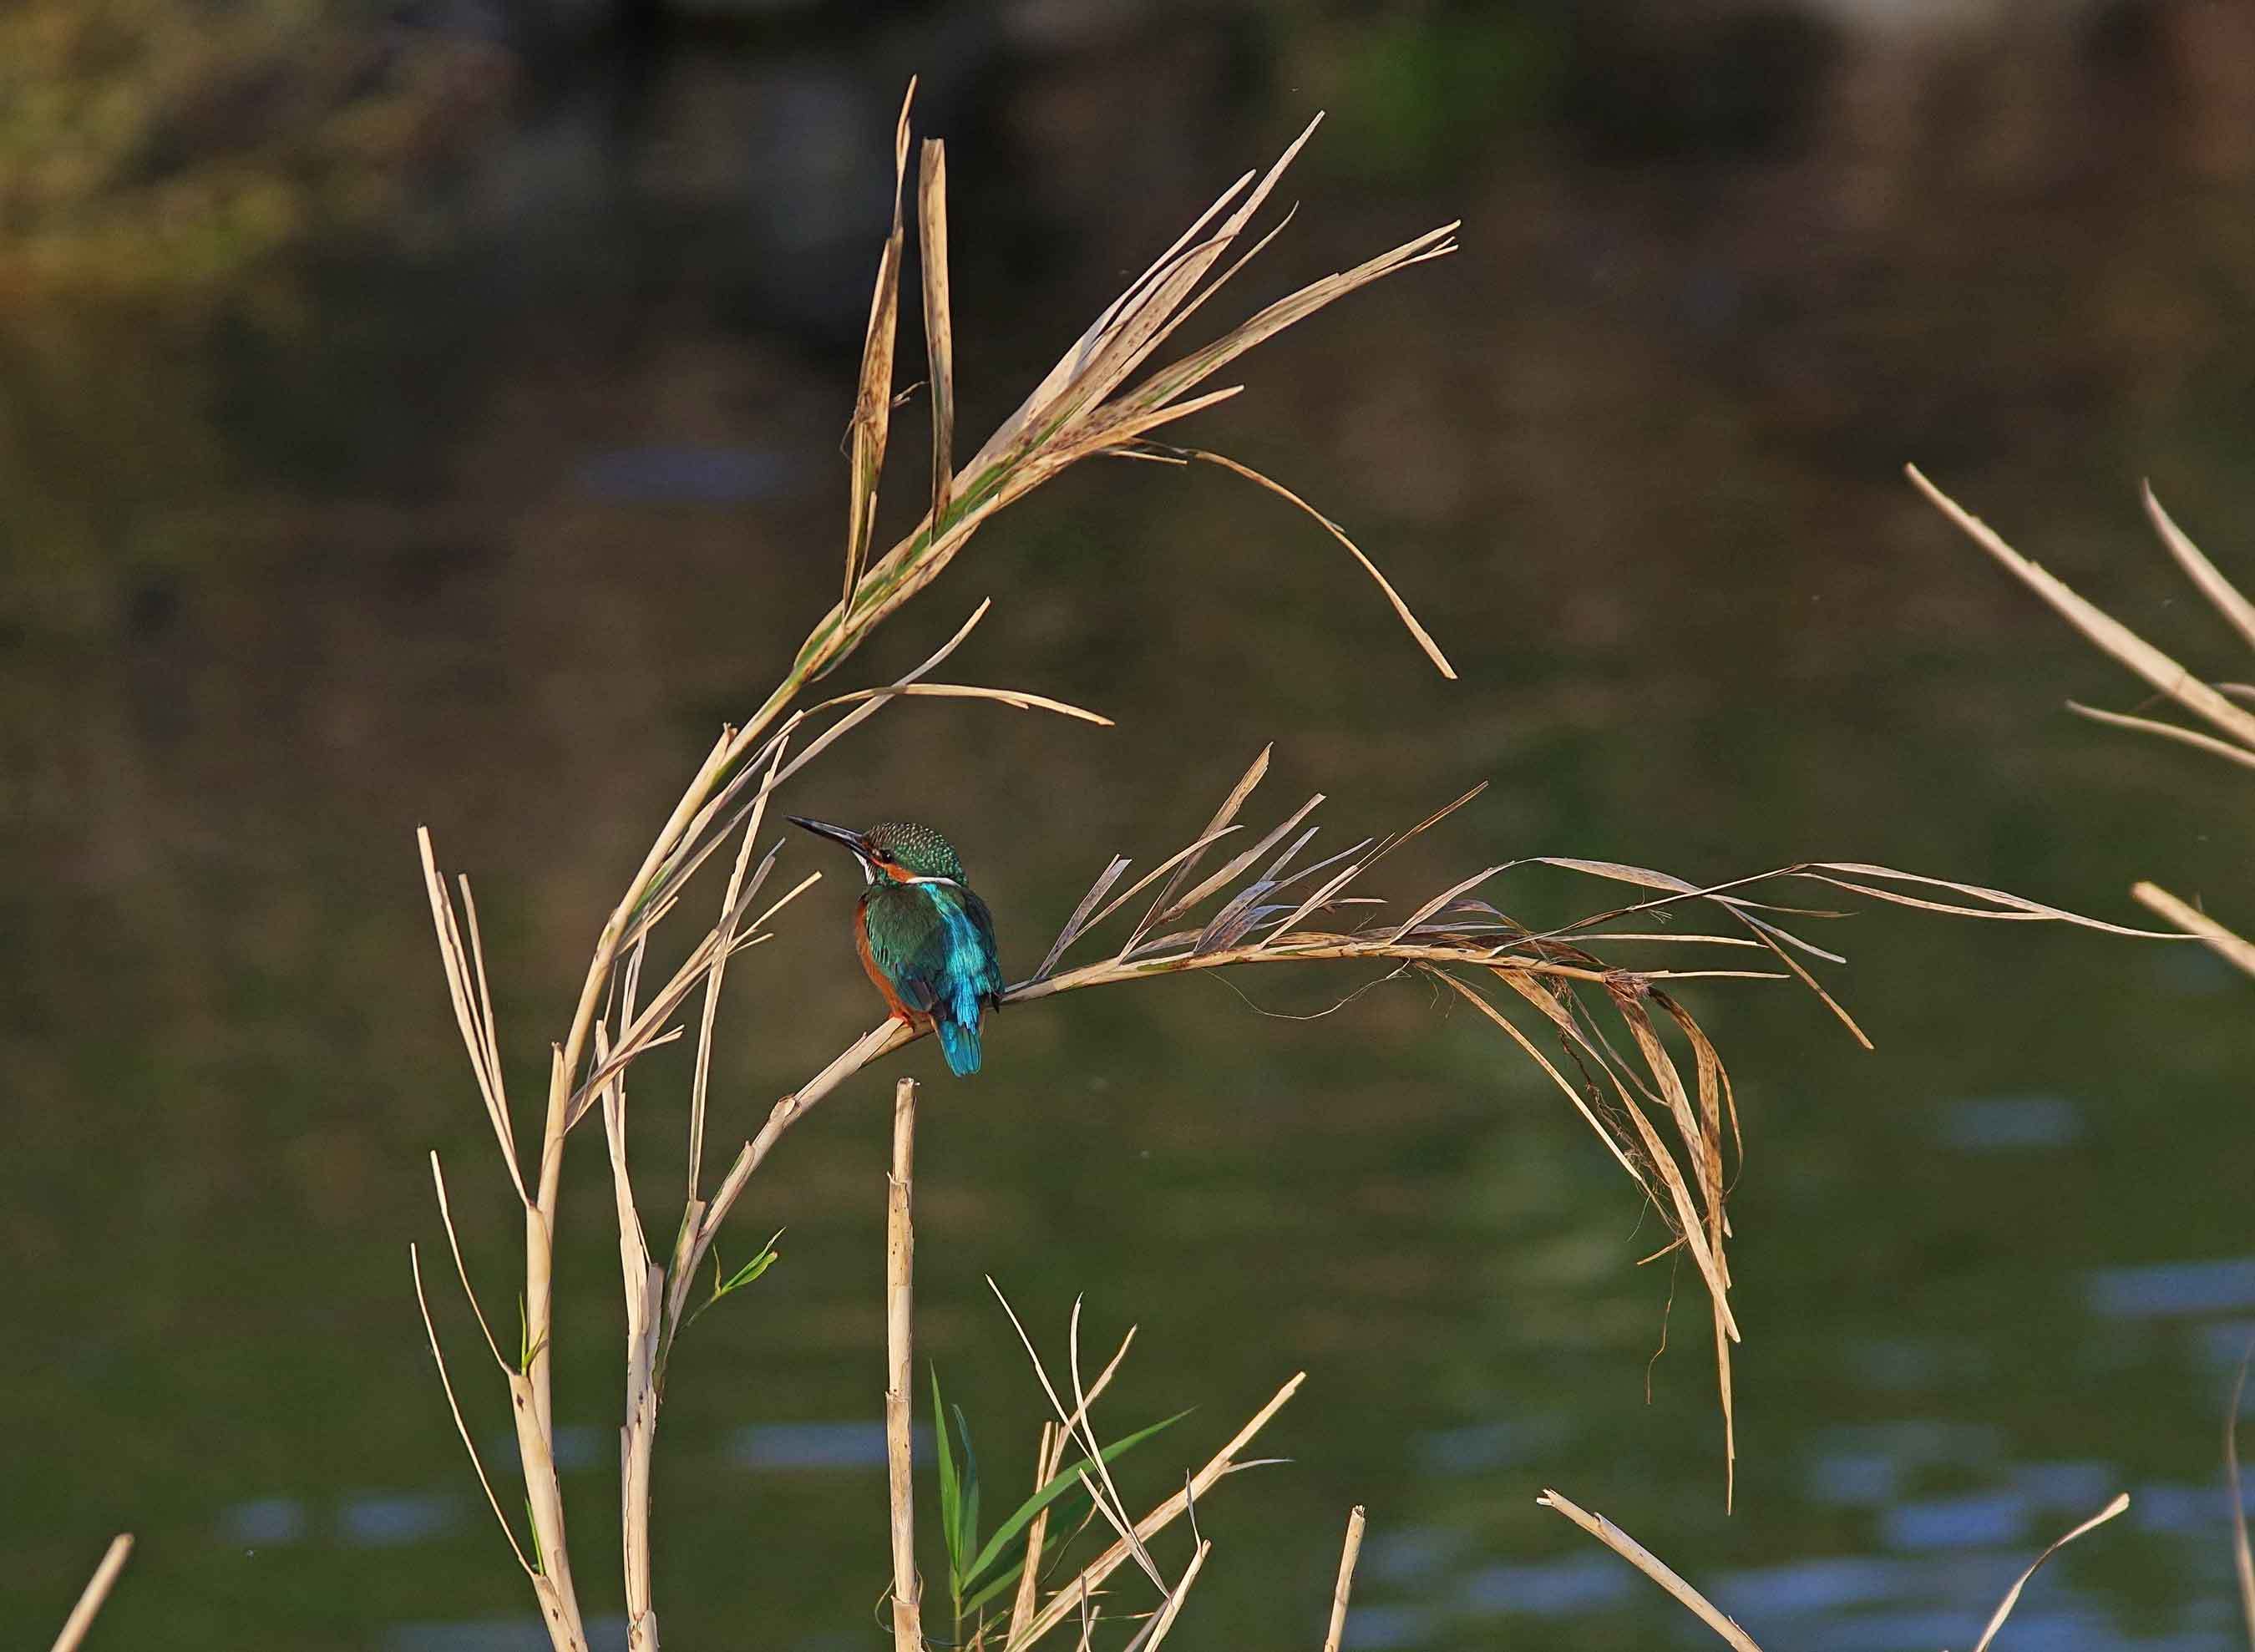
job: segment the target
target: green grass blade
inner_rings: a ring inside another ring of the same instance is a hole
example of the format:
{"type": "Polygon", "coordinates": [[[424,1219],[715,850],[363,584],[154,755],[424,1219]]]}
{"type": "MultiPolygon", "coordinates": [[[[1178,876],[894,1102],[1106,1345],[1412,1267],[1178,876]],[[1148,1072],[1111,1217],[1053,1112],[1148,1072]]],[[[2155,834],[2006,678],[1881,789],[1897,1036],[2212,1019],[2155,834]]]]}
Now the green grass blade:
{"type": "MultiPolygon", "coordinates": [[[[951,1556],[969,1555],[977,1552],[980,1491],[978,1469],[968,1424],[959,1404],[952,1408],[965,1459],[960,1479],[959,1543],[951,1544],[951,1556]]],[[[945,1418],[935,1417],[944,1433],[945,1418]]]]}
{"type": "MultiPolygon", "coordinates": [[[[1078,1485],[1081,1473],[1094,1466],[1085,1457],[1062,1471],[1019,1507],[1001,1524],[963,1575],[966,1584],[975,1581],[987,1568],[994,1563],[1008,1543],[1024,1530],[1037,1513],[1067,1490],[1078,1485]]],[[[1102,1449],[1101,1459],[1107,1464],[1190,1414],[1187,1409],[1128,1436],[1102,1449]]]]}
{"type": "Polygon", "coordinates": [[[938,1444],[938,1459],[942,1531],[947,1550],[951,1575],[951,1594],[959,1598],[965,1577],[961,1564],[963,1549],[959,1524],[961,1495],[935,1362],[931,1367],[935,1429],[938,1444]]]}

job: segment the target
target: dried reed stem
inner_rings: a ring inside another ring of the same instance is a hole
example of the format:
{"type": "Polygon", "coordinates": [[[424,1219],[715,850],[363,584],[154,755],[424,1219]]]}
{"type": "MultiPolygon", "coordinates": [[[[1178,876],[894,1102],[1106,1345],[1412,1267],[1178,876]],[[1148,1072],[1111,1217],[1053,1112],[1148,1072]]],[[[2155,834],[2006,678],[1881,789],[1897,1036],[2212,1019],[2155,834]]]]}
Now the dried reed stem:
{"type": "MultiPolygon", "coordinates": [[[[1022,1626],[1029,1625],[1037,1606],[1041,1560],[1047,1536],[1050,1506],[1045,1505],[1033,1515],[1025,1533],[1025,1555],[1003,1638],[1006,1646],[1016,1641],[1022,1626]]],[[[1068,1437],[1055,1422],[1044,1420],[1037,1443],[1033,1490],[1037,1494],[1059,1473],[1068,1437]]]]}
{"type": "Polygon", "coordinates": [[[888,1386],[884,1395],[893,1578],[890,1610],[896,1652],[922,1652],[919,1583],[915,1563],[911,1386],[914,1248],[913,1218],[913,1172],[917,1087],[914,1079],[903,1076],[896,1082],[887,1207],[887,1325],[888,1386]]]}
{"type": "Polygon", "coordinates": [[[1364,1507],[1357,1504],[1350,1511],[1332,1599],[1328,1627],[1324,1644],[1324,1652],[1340,1652],[1345,1627],[1352,1584],[1365,1530],[1366,1513],[1364,1507]]]}
{"type": "Polygon", "coordinates": [[[121,1534],[113,1538],[53,1644],[53,1652],[75,1652],[101,1610],[131,1551],[135,1541],[130,1534],[121,1534]]]}

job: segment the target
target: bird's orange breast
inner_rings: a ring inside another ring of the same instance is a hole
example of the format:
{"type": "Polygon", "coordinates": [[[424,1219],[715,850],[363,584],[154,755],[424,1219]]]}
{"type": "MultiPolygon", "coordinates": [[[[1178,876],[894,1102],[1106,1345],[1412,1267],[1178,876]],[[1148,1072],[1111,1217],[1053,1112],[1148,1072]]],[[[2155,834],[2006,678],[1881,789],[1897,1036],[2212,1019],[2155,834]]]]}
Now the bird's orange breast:
{"type": "Polygon", "coordinates": [[[872,953],[868,930],[866,907],[856,904],[854,924],[857,953],[865,972],[879,991],[893,1016],[914,1024],[918,1017],[901,999],[894,984],[876,962],[872,953]]]}

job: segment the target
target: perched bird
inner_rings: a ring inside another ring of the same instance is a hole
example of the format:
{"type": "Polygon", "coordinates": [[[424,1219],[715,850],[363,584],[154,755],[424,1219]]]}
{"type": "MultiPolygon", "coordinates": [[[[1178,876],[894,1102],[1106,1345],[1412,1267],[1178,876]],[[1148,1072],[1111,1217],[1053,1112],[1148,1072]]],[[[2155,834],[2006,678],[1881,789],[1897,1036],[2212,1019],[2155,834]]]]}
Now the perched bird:
{"type": "Polygon", "coordinates": [[[793,815],[792,823],[851,849],[862,868],[867,886],[855,908],[854,931],[861,961],[893,1014],[912,1025],[931,1024],[954,1074],[964,1076],[980,1070],[982,1013],[998,1002],[1005,983],[997,959],[992,917],[986,904],[969,887],[959,856],[944,837],[926,826],[899,822],[880,824],[866,833],[793,815]]]}

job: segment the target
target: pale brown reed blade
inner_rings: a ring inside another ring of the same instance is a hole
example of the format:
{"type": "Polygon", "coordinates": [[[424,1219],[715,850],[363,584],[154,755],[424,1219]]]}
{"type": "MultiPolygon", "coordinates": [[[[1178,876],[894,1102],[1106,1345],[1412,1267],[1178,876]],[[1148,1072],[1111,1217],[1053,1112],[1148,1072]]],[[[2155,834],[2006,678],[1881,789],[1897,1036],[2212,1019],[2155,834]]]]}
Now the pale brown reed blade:
{"type": "Polygon", "coordinates": [[[134,1539],[130,1532],[114,1536],[82,1591],[53,1645],[52,1652],[76,1652],[107,1599],[132,1550],[134,1539]]]}
{"type": "Polygon", "coordinates": [[[1352,1580],[1364,1534],[1366,1515],[1364,1507],[1357,1504],[1350,1511],[1334,1589],[1323,1652],[1340,1652],[1345,1627],[1352,1580]]]}
{"type": "Polygon", "coordinates": [[[2255,768],[2255,750],[2174,724],[2126,714],[2108,711],[2070,699],[2065,703],[2071,712],[2088,720],[2132,732],[2153,735],[2182,743],[2245,767],[2255,768]]]}
{"type": "MultiPolygon", "coordinates": [[[[417,840],[445,974],[458,1024],[488,1118],[513,1186],[522,1204],[532,1204],[520,1172],[483,966],[481,943],[477,941],[474,907],[465,907],[474,944],[466,951],[461,931],[437,862],[429,828],[418,826],[417,840]]],[[[462,886],[467,899],[467,878],[462,886]]]]}
{"type": "Polygon", "coordinates": [[[2255,648],[2255,607],[2198,548],[2160,505],[2148,482],[2141,486],[2142,499],[2151,522],[2167,549],[2215,608],[2248,645],[2255,648]]]}
{"type": "Polygon", "coordinates": [[[1760,1652],[1760,1648],[1745,1631],[1667,1564],[1604,1516],[1584,1509],[1556,1491],[1547,1488],[1536,1500],[1537,1505],[1556,1511],[1629,1562],[1661,1587],[1739,1652],[1760,1652]]]}
{"type": "Polygon", "coordinates": [[[2146,881],[2132,885],[2132,896],[2188,933],[2197,938],[2243,972],[2255,976],[2255,945],[2167,890],[2146,881]]]}
{"type": "Polygon", "coordinates": [[[1217,466],[1252,482],[1293,504],[1319,524],[1352,555],[1379,587],[1399,618],[1444,678],[1455,681],[1458,675],[1438,645],[1389,580],[1337,523],[1295,493],[1268,476],[1224,455],[1199,449],[1189,450],[1192,457],[1217,466]]]}
{"type": "MultiPolygon", "coordinates": [[[[721,903],[722,944],[706,979],[692,1078],[690,1115],[686,1199],[692,1203],[699,1199],[706,1128],[711,1063],[719,1002],[727,958],[733,954],[735,934],[729,915],[738,910],[745,876],[762,823],[761,811],[757,809],[746,826],[721,903]]],[[[766,792],[762,792],[759,804],[763,806],[766,792]]]]}
{"type": "MultiPolygon", "coordinates": [[[[903,1076],[896,1082],[892,1137],[892,1162],[887,1196],[887,1328],[888,1386],[884,1395],[892,1564],[891,1612],[896,1652],[924,1652],[920,1620],[920,1586],[915,1564],[911,1390],[914,1253],[913,1178],[917,1089],[914,1079],[903,1076]]],[[[934,1417],[935,1426],[945,1427],[945,1418],[934,1417]]]]}
{"type": "Polygon", "coordinates": [[[1323,118],[1317,115],[1211,236],[1193,246],[1192,240],[1240,193],[1249,173],[1233,185],[1151,268],[1106,309],[989,439],[968,467],[974,474],[996,462],[1042,428],[1092,406],[1134,370],[1163,338],[1170,318],[1184,305],[1197,284],[1218,262],[1291,164],[1323,118]]]}
{"type": "Polygon", "coordinates": [[[1127,856],[1114,856],[1097,878],[1065,924],[1032,977],[1039,981],[1053,972],[1061,957],[1087,924],[1093,910],[1133,862],[1127,856]]]}
{"type": "Polygon", "coordinates": [[[1321,792],[1314,794],[1275,827],[1160,911],[1156,921],[1163,923],[1193,910],[1223,889],[1228,887],[1304,819],[1306,816],[1326,799],[1321,792]]]}
{"type": "Polygon", "coordinates": [[[889,428],[900,272],[905,243],[903,201],[910,137],[910,118],[917,82],[911,77],[897,121],[896,138],[896,175],[891,230],[882,254],[871,305],[855,408],[851,425],[848,517],[842,606],[853,609],[874,531],[878,484],[883,464],[889,428]]]}
{"type": "Polygon", "coordinates": [[[2128,1494],[2119,1494],[2104,1508],[2058,1538],[2041,1553],[2016,1580],[1999,1604],[1972,1652],[1985,1652],[2018,1601],[2027,1584],[2050,1558],[2069,1543],[2119,1515],[2131,1506],[2128,1494]]]}
{"type": "MultiPolygon", "coordinates": [[[[1040,1563],[1046,1543],[1050,1507],[1045,1503],[1030,1520],[1024,1536],[1025,1555],[1002,1639],[1005,1647],[1016,1638],[1021,1626],[1029,1624],[1036,1606],[1040,1578],[1040,1563]]],[[[1033,1490],[1037,1494],[1059,1472],[1067,1438],[1056,1423],[1043,1420],[1037,1443],[1033,1490]]]]}
{"type": "Polygon", "coordinates": [[[506,1374],[513,1368],[502,1355],[472,1286],[452,1219],[450,1203],[439,1156],[434,1149],[429,1156],[438,1205],[460,1283],[496,1366],[506,1374]]]}
{"type": "Polygon", "coordinates": [[[2197,678],[2174,658],[2075,592],[2062,580],[2016,551],[1985,523],[1964,510],[1926,478],[1914,466],[1905,467],[1911,482],[1960,530],[2042,598],[2097,646],[2145,680],[2152,688],[2178,702],[2241,744],[2255,749],[2255,715],[2237,706],[2215,687],[2197,678]]]}
{"type": "Polygon", "coordinates": [[[927,138],[922,146],[918,197],[919,248],[933,437],[931,524],[935,532],[945,525],[952,496],[954,408],[951,303],[948,268],[945,158],[942,142],[927,138]]]}
{"type": "Polygon", "coordinates": [[[1203,847],[1230,826],[1268,771],[1273,753],[1273,742],[1265,744],[1245,772],[1233,786],[1198,837],[1192,849],[1184,854],[1173,875],[1129,939],[1128,947],[1166,912],[1172,899],[1194,870],[1203,847]]]}

